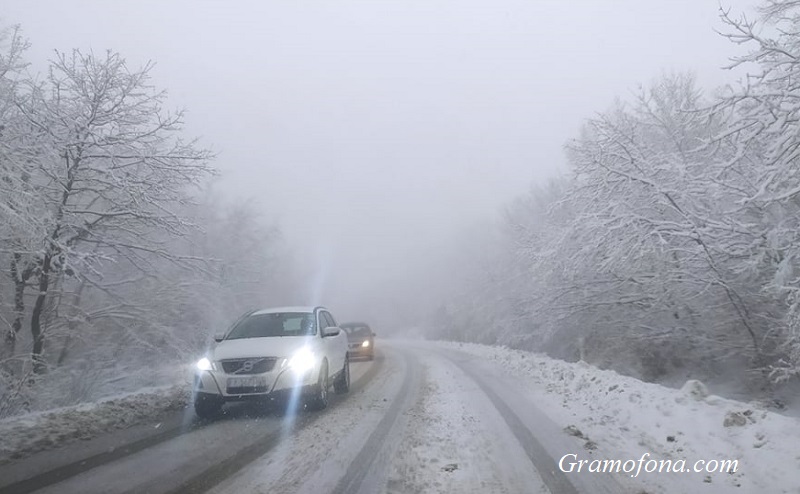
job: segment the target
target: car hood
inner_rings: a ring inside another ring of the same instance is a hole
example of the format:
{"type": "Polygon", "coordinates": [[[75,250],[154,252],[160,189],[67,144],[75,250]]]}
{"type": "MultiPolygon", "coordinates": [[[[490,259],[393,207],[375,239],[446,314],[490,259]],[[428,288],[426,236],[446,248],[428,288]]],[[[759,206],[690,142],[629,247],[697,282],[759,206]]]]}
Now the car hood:
{"type": "Polygon", "coordinates": [[[314,337],[302,336],[294,336],[290,337],[276,337],[246,338],[229,340],[225,340],[217,344],[213,351],[213,360],[254,357],[290,357],[299,349],[312,343],[314,337]]]}

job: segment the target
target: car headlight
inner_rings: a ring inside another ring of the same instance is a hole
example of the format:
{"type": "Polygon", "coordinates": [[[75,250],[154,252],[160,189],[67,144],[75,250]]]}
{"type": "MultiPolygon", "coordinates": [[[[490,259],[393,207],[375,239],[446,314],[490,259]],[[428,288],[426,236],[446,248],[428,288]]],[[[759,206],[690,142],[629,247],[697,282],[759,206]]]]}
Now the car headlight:
{"type": "Polygon", "coordinates": [[[306,372],[313,368],[315,364],[315,355],[309,348],[304,348],[297,351],[289,360],[288,365],[294,371],[300,373],[306,372]]]}
{"type": "Polygon", "coordinates": [[[370,342],[367,340],[365,340],[362,344],[361,346],[365,348],[370,346],[370,342]]]}
{"type": "Polygon", "coordinates": [[[212,365],[211,361],[207,358],[203,356],[196,364],[196,368],[201,371],[207,371],[212,370],[212,365]]]}

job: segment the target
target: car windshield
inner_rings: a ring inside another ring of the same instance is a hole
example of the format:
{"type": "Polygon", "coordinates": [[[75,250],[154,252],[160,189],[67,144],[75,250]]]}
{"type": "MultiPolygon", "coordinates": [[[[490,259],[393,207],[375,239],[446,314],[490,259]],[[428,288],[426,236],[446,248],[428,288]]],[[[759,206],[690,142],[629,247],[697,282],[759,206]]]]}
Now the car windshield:
{"type": "Polygon", "coordinates": [[[280,313],[254,314],[240,321],[230,332],[226,337],[227,340],[250,338],[294,336],[302,336],[313,335],[317,332],[313,314],[292,312],[293,313],[280,313]]]}

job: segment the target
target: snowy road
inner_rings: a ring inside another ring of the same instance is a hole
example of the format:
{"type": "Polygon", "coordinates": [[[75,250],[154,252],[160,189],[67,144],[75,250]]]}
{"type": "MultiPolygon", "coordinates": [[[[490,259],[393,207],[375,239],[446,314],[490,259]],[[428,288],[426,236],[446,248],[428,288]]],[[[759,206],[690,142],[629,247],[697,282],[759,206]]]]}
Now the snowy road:
{"type": "Polygon", "coordinates": [[[189,413],[174,417],[147,434],[133,431],[114,440],[100,438],[83,445],[36,456],[0,470],[0,481],[1,494],[30,492],[53,493],[170,493],[174,492],[253,493],[329,492],[334,493],[528,493],[551,492],[556,494],[628,492],[609,474],[564,474],[555,465],[560,456],[576,448],[570,437],[538,410],[530,396],[495,364],[457,351],[416,343],[384,342],[374,362],[357,362],[352,365],[353,388],[347,396],[335,397],[327,411],[283,417],[241,406],[234,408],[228,416],[209,424],[193,424],[189,413]]]}

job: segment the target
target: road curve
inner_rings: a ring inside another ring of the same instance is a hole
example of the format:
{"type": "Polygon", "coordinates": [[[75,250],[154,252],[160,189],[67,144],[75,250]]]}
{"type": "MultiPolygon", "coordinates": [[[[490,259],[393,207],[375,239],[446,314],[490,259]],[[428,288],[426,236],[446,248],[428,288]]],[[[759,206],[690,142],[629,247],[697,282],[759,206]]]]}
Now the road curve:
{"type": "MultiPolygon", "coordinates": [[[[326,411],[285,416],[254,414],[241,406],[220,420],[187,426],[185,417],[175,417],[162,431],[110,451],[72,461],[66,451],[60,463],[2,488],[0,494],[15,493],[202,493],[360,493],[539,493],[566,494],[627,492],[612,476],[565,475],[556,468],[556,459],[575,446],[564,433],[540,412],[518,383],[491,364],[471,356],[422,342],[384,342],[374,362],[357,362],[352,365],[353,383],[350,394],[334,398],[326,411]]],[[[27,461],[35,466],[36,457],[27,461]]]]}

